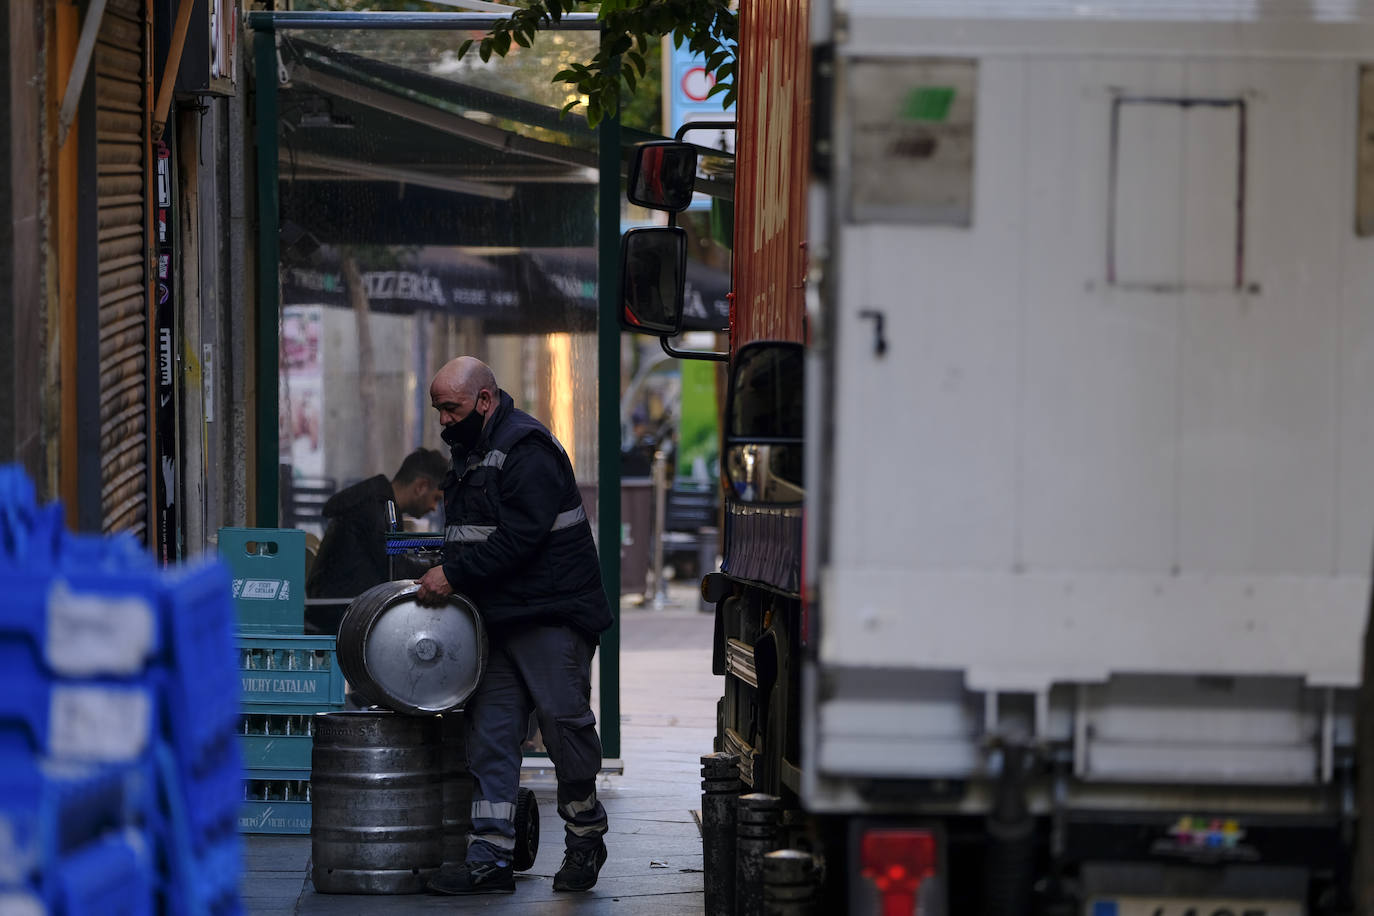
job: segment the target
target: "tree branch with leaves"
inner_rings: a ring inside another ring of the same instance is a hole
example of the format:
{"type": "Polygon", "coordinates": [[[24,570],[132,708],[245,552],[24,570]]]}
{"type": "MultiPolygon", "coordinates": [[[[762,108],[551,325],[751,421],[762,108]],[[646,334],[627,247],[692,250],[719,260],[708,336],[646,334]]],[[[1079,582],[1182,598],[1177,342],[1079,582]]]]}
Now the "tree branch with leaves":
{"type": "MultiPolygon", "coordinates": [[[[709,95],[721,95],[723,109],[735,103],[738,18],[727,0],[602,0],[597,10],[603,36],[597,53],[588,63],[575,63],[556,73],[552,81],[566,83],[586,98],[586,119],[593,127],[605,116],[618,114],[623,89],[633,94],[648,69],[645,56],[651,42],[671,34],[676,48],[685,45],[705,58],[705,69],[717,79],[709,95]]],[[[527,0],[526,5],[495,24],[485,38],[466,40],[457,51],[460,59],[476,46],[483,63],[494,55],[504,57],[513,44],[530,48],[540,30],[556,24],[580,6],[578,0],[527,0]]],[[[566,104],[565,113],[583,102],[580,98],[566,104]]]]}

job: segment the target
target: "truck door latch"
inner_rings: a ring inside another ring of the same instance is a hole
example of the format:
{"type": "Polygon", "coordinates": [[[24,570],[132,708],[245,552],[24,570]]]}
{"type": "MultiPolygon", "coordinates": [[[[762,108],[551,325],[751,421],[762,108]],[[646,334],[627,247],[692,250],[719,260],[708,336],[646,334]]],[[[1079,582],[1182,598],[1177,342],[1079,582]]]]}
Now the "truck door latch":
{"type": "Polygon", "coordinates": [[[887,344],[884,333],[885,319],[884,313],[879,310],[867,309],[859,312],[857,316],[863,319],[871,319],[874,323],[874,354],[878,357],[883,357],[887,349],[887,344]]]}

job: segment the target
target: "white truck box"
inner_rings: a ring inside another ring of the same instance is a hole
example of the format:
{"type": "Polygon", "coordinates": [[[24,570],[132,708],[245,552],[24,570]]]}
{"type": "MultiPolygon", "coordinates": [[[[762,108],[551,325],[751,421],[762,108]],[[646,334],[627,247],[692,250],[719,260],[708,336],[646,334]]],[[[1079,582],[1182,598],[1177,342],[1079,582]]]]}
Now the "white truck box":
{"type": "Polygon", "coordinates": [[[803,802],[814,812],[877,809],[855,786],[872,779],[968,781],[950,806],[981,809],[1000,740],[1021,740],[1072,762],[1058,804],[1121,808],[1205,805],[1208,810],[1328,811],[1341,800],[1332,783],[1348,755],[1374,554],[1374,239],[1357,234],[1374,130],[1374,5],[1350,2],[1068,2],[1064,0],[851,0],[814,7],[813,42],[834,45],[831,179],[812,190],[812,337],[808,369],[808,569],[819,647],[805,674],[803,802]]]}

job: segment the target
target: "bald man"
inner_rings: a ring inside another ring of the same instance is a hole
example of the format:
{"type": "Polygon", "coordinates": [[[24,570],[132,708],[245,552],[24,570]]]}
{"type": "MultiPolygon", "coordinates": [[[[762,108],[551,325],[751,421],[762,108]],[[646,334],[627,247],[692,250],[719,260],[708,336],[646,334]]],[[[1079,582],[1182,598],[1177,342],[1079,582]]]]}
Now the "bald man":
{"type": "Polygon", "coordinates": [[[565,858],[552,883],[555,891],[585,891],[594,886],[605,857],[606,814],[594,791],[601,764],[601,746],[590,704],[590,665],[600,634],[613,623],[591,531],[569,459],[547,427],[516,407],[508,394],[498,388],[492,369],[473,357],[461,357],[446,364],[434,377],[429,392],[452,454],[452,469],[444,482],[446,529],[444,561],[418,580],[417,602],[442,605],[455,590],[468,596],[479,608],[488,634],[488,661],[481,683],[466,707],[469,769],[474,780],[471,832],[465,864],[443,868],[430,880],[430,889],[447,894],[513,893],[514,812],[522,758],[521,749],[532,705],[557,776],[558,812],[565,822],[565,858]]]}

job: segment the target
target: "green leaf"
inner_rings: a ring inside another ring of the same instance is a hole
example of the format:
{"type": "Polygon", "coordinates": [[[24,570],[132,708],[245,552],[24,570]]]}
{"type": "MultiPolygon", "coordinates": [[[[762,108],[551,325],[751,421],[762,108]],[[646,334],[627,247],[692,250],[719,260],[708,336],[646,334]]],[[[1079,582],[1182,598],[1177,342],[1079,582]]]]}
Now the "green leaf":
{"type": "Polygon", "coordinates": [[[630,51],[627,55],[628,60],[637,68],[639,75],[644,75],[647,71],[647,66],[646,61],[643,55],[636,51],[630,51]]]}
{"type": "Polygon", "coordinates": [[[636,90],[636,77],[632,67],[627,65],[622,71],[623,78],[631,93],[636,90]]]}
{"type": "Polygon", "coordinates": [[[479,56],[484,63],[490,60],[492,53],[492,38],[488,37],[482,39],[479,51],[479,56]]]}
{"type": "Polygon", "coordinates": [[[474,42],[474,39],[467,39],[459,46],[457,54],[460,60],[467,54],[474,42]]]}
{"type": "Polygon", "coordinates": [[[513,38],[516,43],[522,47],[530,48],[531,46],[532,35],[527,34],[523,31],[517,31],[513,33],[513,38]]]}
{"type": "Polygon", "coordinates": [[[564,69],[555,74],[551,81],[556,82],[569,82],[574,81],[577,77],[576,71],[572,69],[564,69]]]}
{"type": "Polygon", "coordinates": [[[493,35],[494,52],[503,57],[508,53],[511,43],[511,36],[509,32],[500,32],[493,35]]]}
{"type": "Polygon", "coordinates": [[[561,114],[565,115],[581,103],[581,99],[574,99],[566,104],[561,110],[561,114]]]}

